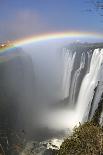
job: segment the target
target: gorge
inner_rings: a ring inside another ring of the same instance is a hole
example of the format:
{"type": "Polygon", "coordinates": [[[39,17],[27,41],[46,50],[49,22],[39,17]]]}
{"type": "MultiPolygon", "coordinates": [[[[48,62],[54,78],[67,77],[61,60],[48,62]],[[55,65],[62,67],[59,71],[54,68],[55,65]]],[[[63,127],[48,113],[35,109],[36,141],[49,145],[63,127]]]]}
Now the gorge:
{"type": "MultiPolygon", "coordinates": [[[[92,119],[95,112],[99,104],[102,99],[103,93],[103,43],[92,44],[94,43],[74,43],[67,45],[59,47],[60,43],[55,44],[50,42],[46,43],[38,43],[34,45],[30,45],[11,49],[7,49],[6,54],[1,54],[0,57],[1,58],[0,71],[2,76],[0,78],[0,86],[1,95],[0,93],[1,103],[1,126],[5,129],[9,128],[15,131],[27,139],[27,141],[36,141],[41,144],[36,144],[38,147],[38,149],[35,148],[34,151],[36,150],[43,153],[47,148],[48,144],[53,147],[54,146],[50,140],[63,136],[68,129],[71,132],[74,127],[79,124],[79,122],[83,123],[87,121],[92,119]],[[44,147],[45,140],[47,142],[44,147]]],[[[15,138],[10,135],[11,131],[7,131],[7,135],[10,144],[15,142],[15,138]]],[[[99,119],[100,124],[103,124],[103,108],[102,111],[101,116],[99,119]]]]}

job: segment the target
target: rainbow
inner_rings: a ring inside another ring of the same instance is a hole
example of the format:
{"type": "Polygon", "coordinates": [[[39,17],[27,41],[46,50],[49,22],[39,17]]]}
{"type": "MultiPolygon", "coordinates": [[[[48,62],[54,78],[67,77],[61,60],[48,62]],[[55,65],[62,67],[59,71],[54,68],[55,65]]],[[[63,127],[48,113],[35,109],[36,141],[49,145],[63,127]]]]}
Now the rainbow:
{"type": "MultiPolygon", "coordinates": [[[[8,59],[3,56],[2,55],[2,54],[10,52],[9,48],[10,49],[12,49],[16,47],[20,47],[28,44],[40,42],[45,41],[60,39],[67,39],[74,38],[76,39],[81,38],[79,39],[83,38],[86,39],[84,38],[89,39],[103,39],[103,34],[96,33],[92,32],[62,32],[58,33],[46,34],[41,35],[33,36],[27,38],[21,39],[14,41],[10,42],[8,45],[1,48],[0,49],[0,62],[2,58],[3,61],[7,60],[5,59],[8,59]]],[[[12,56],[10,57],[13,57],[15,56],[15,54],[12,56]]]]}

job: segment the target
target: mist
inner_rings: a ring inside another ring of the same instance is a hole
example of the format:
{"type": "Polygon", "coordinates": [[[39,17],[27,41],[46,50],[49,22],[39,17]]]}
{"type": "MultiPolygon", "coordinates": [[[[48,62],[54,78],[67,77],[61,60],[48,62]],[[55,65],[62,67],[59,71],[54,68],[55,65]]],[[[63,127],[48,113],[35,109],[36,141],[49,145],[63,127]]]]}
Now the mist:
{"type": "MultiPolygon", "coordinates": [[[[31,44],[20,47],[13,49],[13,52],[18,53],[17,56],[1,64],[2,67],[3,65],[4,71],[2,75],[4,77],[3,82],[4,87],[7,95],[7,100],[8,98],[7,104],[10,100],[9,114],[7,114],[6,117],[9,115],[10,119],[9,119],[12,123],[11,128],[13,128],[16,130],[20,131],[24,130],[28,138],[33,137],[37,139],[37,141],[39,136],[42,139],[44,136],[45,138],[54,136],[59,134],[59,132],[55,130],[57,128],[55,127],[50,125],[50,123],[46,123],[46,119],[47,121],[49,117],[49,110],[53,111],[53,107],[54,108],[63,100],[64,96],[62,85],[63,75],[63,48],[64,47],[60,40],[59,41],[55,40],[53,41],[48,41],[31,44]]],[[[51,121],[51,125],[54,121],[54,117],[51,121]]],[[[58,131],[62,132],[60,127],[58,131]]],[[[10,49],[12,55],[12,48],[11,50],[10,49]]]]}
{"type": "MultiPolygon", "coordinates": [[[[36,109],[38,117],[38,119],[43,116],[43,114],[48,107],[58,102],[62,99],[62,84],[61,86],[62,80],[62,68],[63,70],[62,64],[62,60],[61,56],[62,52],[61,53],[62,47],[61,49],[62,45],[60,47],[60,43],[56,42],[46,42],[42,43],[38,43],[34,45],[32,44],[25,47],[23,47],[23,51],[24,51],[28,54],[29,54],[32,60],[34,72],[35,78],[35,88],[34,88],[36,95],[36,102],[34,102],[32,106],[33,106],[34,112],[36,109]]],[[[42,121],[41,123],[39,119],[39,124],[40,124],[44,123],[42,121]]],[[[35,118],[35,111],[33,114],[35,118]]],[[[34,125],[35,127],[35,122],[34,125]]]]}

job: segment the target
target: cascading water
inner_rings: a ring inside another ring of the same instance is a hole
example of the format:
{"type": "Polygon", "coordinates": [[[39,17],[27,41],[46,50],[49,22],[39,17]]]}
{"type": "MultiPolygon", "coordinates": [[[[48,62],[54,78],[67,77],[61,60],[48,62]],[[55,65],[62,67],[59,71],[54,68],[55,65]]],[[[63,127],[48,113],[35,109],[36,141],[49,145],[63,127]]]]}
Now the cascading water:
{"type": "Polygon", "coordinates": [[[87,74],[89,71],[90,67],[90,63],[92,55],[92,50],[87,52],[88,57],[87,68],[87,74]]]}
{"type": "MultiPolygon", "coordinates": [[[[65,81],[65,93],[64,97],[68,97],[69,98],[67,101],[68,108],[58,109],[53,111],[50,111],[47,123],[48,125],[50,121],[50,126],[55,128],[69,128],[71,129],[80,122],[84,122],[88,120],[89,117],[92,118],[97,108],[103,92],[103,49],[97,49],[93,50],[90,50],[90,54],[89,55],[89,51],[79,53],[79,56],[81,55],[82,56],[78,58],[82,59],[81,60],[77,62],[79,63],[75,65],[74,61],[76,61],[76,52],[73,53],[72,51],[67,54],[66,59],[65,73],[63,81],[63,87],[64,85],[64,81],[65,81]],[[78,85],[81,79],[80,78],[81,74],[82,75],[82,79],[78,95],[76,101],[75,97],[78,85]],[[75,69],[76,67],[74,66],[78,65],[77,69],[75,69]],[[73,106],[69,106],[72,105],[73,103],[73,106]],[[69,69],[69,74],[68,72],[69,69]],[[66,86],[67,85],[68,83],[68,86],[66,86]],[[96,88],[96,93],[95,91],[96,88]],[[91,55],[92,53],[92,57],[91,55]],[[84,76],[83,74],[84,72],[84,76]],[[70,96],[69,94],[70,92],[70,96]]],[[[101,116],[100,123],[102,119],[102,114],[101,116]]],[[[64,87],[63,88],[64,91],[64,87]]]]}
{"type": "Polygon", "coordinates": [[[69,95],[70,86],[71,82],[71,73],[73,69],[74,61],[75,61],[76,51],[73,55],[73,53],[69,51],[65,53],[64,54],[64,58],[65,56],[64,63],[64,72],[63,83],[64,97],[65,98],[67,98],[69,95]]]}
{"type": "MultiPolygon", "coordinates": [[[[83,121],[87,121],[91,105],[92,99],[93,99],[94,91],[97,86],[99,81],[102,82],[103,80],[103,50],[95,49],[93,53],[90,65],[90,69],[88,73],[85,76],[82,82],[82,83],[79,94],[77,103],[76,107],[76,111],[80,116],[78,117],[81,117],[80,121],[85,120],[83,121]]],[[[98,90],[98,94],[99,100],[97,100],[96,105],[97,107],[99,102],[99,101],[102,94],[100,93],[103,92],[103,88],[102,87],[102,91],[98,90]]],[[[93,105],[93,112],[95,108],[94,102],[93,105]]]]}
{"type": "Polygon", "coordinates": [[[70,98],[69,102],[73,105],[74,105],[75,101],[75,97],[77,84],[80,73],[83,68],[84,68],[85,64],[85,53],[82,53],[80,64],[79,68],[75,71],[73,78],[72,85],[71,84],[70,98]]]}

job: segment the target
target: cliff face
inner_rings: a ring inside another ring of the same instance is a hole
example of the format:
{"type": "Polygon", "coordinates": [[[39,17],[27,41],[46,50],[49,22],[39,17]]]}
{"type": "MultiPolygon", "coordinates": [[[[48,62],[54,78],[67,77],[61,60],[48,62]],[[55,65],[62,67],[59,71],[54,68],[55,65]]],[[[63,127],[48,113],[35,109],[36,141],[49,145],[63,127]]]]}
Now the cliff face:
{"type": "MultiPolygon", "coordinates": [[[[22,121],[19,119],[24,119],[26,112],[30,110],[29,108],[32,103],[33,103],[34,99],[35,89],[34,68],[31,58],[20,49],[17,49],[13,52],[15,52],[15,56],[14,58],[0,64],[0,72],[1,76],[0,77],[0,96],[1,106],[5,104],[5,107],[2,111],[2,115],[5,115],[6,112],[7,119],[9,118],[11,123],[10,124],[16,123],[14,117],[15,114],[18,119],[19,124],[22,121]],[[7,113],[9,113],[9,116],[7,116],[7,113]],[[17,52],[17,57],[16,55],[17,52]],[[21,116],[22,114],[22,118],[21,116]],[[3,111],[4,110],[6,111],[3,111]]],[[[17,124],[16,127],[18,126],[17,124]]],[[[1,111],[0,113],[1,115],[1,111]]]]}
{"type": "Polygon", "coordinates": [[[95,124],[98,125],[102,125],[103,124],[103,120],[101,120],[101,116],[103,109],[103,97],[102,99],[103,96],[103,95],[102,95],[101,99],[98,105],[98,108],[97,108],[93,117],[91,121],[95,124]]]}
{"type": "Polygon", "coordinates": [[[27,124],[29,123],[31,123],[26,120],[26,116],[27,116],[29,111],[29,113],[30,118],[30,110],[32,110],[31,106],[33,103],[35,96],[34,98],[35,91],[34,93],[35,87],[34,68],[31,58],[25,53],[20,49],[14,49],[15,55],[15,57],[13,57],[7,61],[0,63],[0,126],[3,126],[4,128],[5,121],[7,125],[6,129],[7,127],[12,128],[21,129],[26,126],[25,123],[25,119],[27,124]]]}

